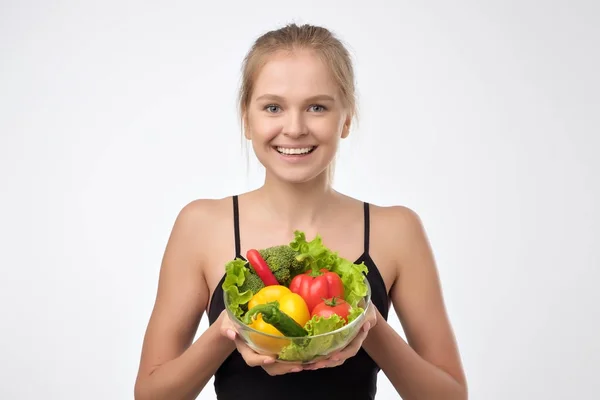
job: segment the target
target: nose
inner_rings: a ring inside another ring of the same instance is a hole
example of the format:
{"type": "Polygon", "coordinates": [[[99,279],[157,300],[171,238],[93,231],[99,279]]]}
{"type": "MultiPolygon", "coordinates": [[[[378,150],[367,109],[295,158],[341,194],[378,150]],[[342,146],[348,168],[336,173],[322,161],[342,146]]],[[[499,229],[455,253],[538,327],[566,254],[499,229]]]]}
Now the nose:
{"type": "Polygon", "coordinates": [[[308,134],[308,130],[307,125],[302,112],[289,112],[285,119],[283,132],[285,136],[293,138],[297,138],[308,134]]]}

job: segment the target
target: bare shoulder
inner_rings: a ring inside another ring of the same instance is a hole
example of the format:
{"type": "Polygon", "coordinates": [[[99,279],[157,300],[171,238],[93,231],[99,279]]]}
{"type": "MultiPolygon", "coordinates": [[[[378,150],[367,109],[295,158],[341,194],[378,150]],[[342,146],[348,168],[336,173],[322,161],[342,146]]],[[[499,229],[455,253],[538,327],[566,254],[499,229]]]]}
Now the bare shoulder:
{"type": "Polygon", "coordinates": [[[402,231],[406,230],[410,231],[415,229],[420,230],[421,228],[421,219],[415,210],[407,206],[401,205],[383,206],[370,204],[371,212],[383,221],[387,221],[386,226],[389,228],[398,229],[402,231]]]}
{"type": "Polygon", "coordinates": [[[157,297],[157,305],[170,304],[174,301],[181,302],[188,301],[180,296],[184,287],[188,290],[188,298],[195,298],[197,305],[201,305],[200,309],[191,310],[194,314],[203,312],[208,299],[208,293],[204,273],[204,267],[206,263],[206,249],[210,247],[211,233],[219,223],[219,215],[224,199],[196,199],[184,205],[179,211],[176,217],[168,239],[161,264],[157,297]]]}
{"type": "MultiPolygon", "coordinates": [[[[205,198],[193,200],[183,206],[179,212],[176,219],[173,233],[181,233],[192,239],[196,243],[203,243],[205,239],[209,239],[214,228],[220,224],[226,219],[231,219],[231,196],[226,198],[210,199],[205,198]]],[[[207,246],[193,246],[199,251],[207,246]]]]}
{"type": "Polygon", "coordinates": [[[384,244],[387,249],[393,250],[390,255],[398,264],[402,264],[402,260],[410,249],[414,249],[416,245],[428,245],[425,230],[421,218],[417,212],[413,209],[403,205],[382,206],[378,205],[370,205],[371,221],[371,229],[372,233],[380,243],[384,244]]]}
{"type": "Polygon", "coordinates": [[[194,227],[215,221],[222,212],[226,198],[214,199],[203,198],[193,200],[183,206],[179,212],[176,220],[184,227],[190,228],[194,227]]]}
{"type": "Polygon", "coordinates": [[[182,208],[177,218],[171,239],[178,241],[178,236],[182,236],[181,247],[185,246],[185,251],[194,251],[193,257],[199,273],[209,288],[209,297],[217,281],[222,273],[222,269],[215,270],[215,265],[221,265],[227,258],[232,256],[235,247],[233,231],[233,207],[232,196],[213,199],[196,199],[191,201],[182,208]]]}

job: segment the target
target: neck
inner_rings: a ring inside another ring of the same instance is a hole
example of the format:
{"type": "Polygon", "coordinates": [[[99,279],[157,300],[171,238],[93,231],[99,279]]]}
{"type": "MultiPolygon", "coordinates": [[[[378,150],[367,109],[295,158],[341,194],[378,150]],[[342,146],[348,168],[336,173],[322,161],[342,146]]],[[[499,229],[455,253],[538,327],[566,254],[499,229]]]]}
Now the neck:
{"type": "Polygon", "coordinates": [[[300,183],[295,183],[283,182],[276,177],[267,175],[263,186],[258,190],[262,203],[268,211],[275,218],[287,225],[291,229],[299,229],[299,227],[313,226],[326,212],[327,207],[331,205],[331,201],[336,192],[332,188],[326,172],[308,182],[300,183]]]}

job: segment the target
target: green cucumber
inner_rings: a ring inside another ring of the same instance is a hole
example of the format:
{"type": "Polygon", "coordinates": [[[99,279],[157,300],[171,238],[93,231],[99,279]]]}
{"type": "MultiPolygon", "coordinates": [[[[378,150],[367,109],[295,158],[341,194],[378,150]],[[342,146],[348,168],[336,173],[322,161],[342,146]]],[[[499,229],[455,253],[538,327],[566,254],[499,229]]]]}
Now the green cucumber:
{"type": "Polygon", "coordinates": [[[244,317],[244,321],[246,324],[250,324],[256,315],[260,313],[262,316],[263,321],[273,326],[286,337],[300,337],[307,336],[308,332],[292,318],[279,309],[279,305],[277,301],[268,303],[257,305],[248,311],[244,317]]]}

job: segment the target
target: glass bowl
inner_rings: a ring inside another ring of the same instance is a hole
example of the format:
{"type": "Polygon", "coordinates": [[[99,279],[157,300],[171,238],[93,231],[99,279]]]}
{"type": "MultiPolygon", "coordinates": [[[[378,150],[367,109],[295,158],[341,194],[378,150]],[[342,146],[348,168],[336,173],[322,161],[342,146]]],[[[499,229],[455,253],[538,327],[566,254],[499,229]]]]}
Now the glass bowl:
{"type": "Polygon", "coordinates": [[[282,362],[289,362],[310,364],[329,357],[333,353],[344,348],[355,338],[363,324],[368,307],[372,307],[371,298],[371,288],[365,276],[364,280],[367,287],[367,293],[357,305],[365,310],[351,322],[333,331],[313,336],[291,337],[274,335],[259,331],[247,325],[233,314],[229,309],[229,301],[227,292],[224,292],[224,301],[228,316],[234,325],[239,337],[252,349],[259,354],[272,356],[282,362]]]}

